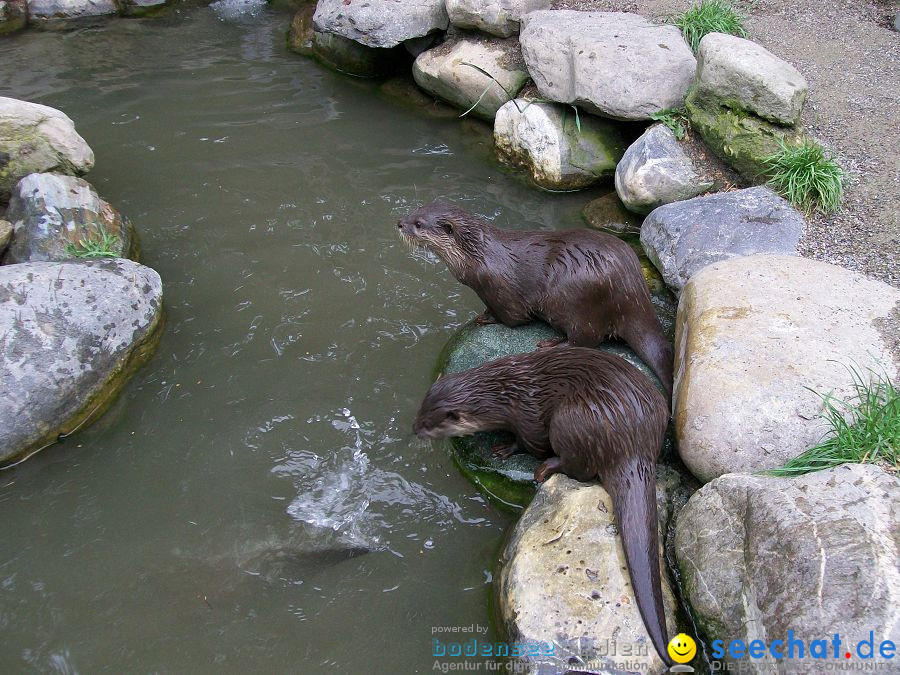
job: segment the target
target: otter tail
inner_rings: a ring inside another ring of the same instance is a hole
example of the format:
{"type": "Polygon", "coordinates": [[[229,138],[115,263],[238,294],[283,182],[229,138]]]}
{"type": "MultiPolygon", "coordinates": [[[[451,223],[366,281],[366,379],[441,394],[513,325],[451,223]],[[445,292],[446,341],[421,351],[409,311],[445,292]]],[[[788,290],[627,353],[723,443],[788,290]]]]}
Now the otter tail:
{"type": "Polygon", "coordinates": [[[672,345],[666,337],[658,320],[651,310],[651,319],[643,321],[631,322],[621,328],[619,335],[631,348],[650,368],[659,379],[667,393],[669,400],[671,400],[673,385],[673,363],[674,357],[672,345]]]}
{"type": "Polygon", "coordinates": [[[668,636],[660,580],[660,562],[658,550],[658,525],[654,470],[652,464],[639,461],[631,461],[604,476],[604,486],[611,495],[638,608],[646,629],[657,652],[667,666],[673,665],[667,650],[668,636]]]}

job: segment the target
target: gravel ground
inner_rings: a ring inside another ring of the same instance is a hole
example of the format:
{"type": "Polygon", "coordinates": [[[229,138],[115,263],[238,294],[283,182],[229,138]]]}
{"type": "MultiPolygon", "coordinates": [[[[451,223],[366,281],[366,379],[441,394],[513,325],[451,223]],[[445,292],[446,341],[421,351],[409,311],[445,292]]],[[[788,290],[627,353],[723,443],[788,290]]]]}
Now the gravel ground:
{"type": "MultiPolygon", "coordinates": [[[[811,91],[802,118],[808,131],[834,152],[843,167],[850,172],[841,212],[831,215],[813,214],[801,245],[802,255],[851,268],[896,286],[900,286],[900,110],[900,34],[890,27],[900,6],[899,0],[759,0],[735,3],[745,17],[748,37],[797,67],[806,78],[811,91]]],[[[689,0],[555,0],[554,8],[634,12],[661,21],[692,6],[689,0]]]]}

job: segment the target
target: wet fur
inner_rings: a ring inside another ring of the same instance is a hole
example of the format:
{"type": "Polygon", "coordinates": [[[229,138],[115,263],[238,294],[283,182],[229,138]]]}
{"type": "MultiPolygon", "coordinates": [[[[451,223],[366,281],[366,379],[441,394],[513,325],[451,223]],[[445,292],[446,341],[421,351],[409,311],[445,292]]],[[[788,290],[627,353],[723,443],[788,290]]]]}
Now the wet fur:
{"type": "Polygon", "coordinates": [[[669,666],[667,630],[660,586],[655,478],[655,466],[668,421],[668,403],[650,381],[623,359],[594,349],[564,346],[502,358],[465,372],[440,378],[427,393],[413,428],[422,438],[440,438],[501,429],[515,434],[517,448],[545,460],[534,476],[540,481],[558,471],[585,482],[600,477],[613,502],[639,611],[657,652],[669,666]]]}
{"type": "Polygon", "coordinates": [[[401,236],[411,245],[424,247],[438,255],[460,282],[472,288],[485,304],[491,317],[508,326],[522,325],[537,319],[543,320],[567,337],[569,344],[593,348],[612,336],[623,340],[648,364],[670,394],[672,387],[673,352],[654,311],[639,260],[629,245],[614,236],[585,229],[557,231],[512,231],[495,227],[485,220],[447,203],[436,202],[419,209],[397,223],[401,236]]]}

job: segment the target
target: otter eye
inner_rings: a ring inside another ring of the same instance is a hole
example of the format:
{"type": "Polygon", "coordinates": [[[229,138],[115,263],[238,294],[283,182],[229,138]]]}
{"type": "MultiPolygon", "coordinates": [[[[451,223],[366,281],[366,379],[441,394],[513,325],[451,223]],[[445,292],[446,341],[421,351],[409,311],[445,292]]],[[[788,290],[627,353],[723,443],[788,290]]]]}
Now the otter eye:
{"type": "Polygon", "coordinates": [[[424,226],[424,221],[420,218],[414,222],[414,224],[415,228],[419,228],[423,226],[424,226]]]}

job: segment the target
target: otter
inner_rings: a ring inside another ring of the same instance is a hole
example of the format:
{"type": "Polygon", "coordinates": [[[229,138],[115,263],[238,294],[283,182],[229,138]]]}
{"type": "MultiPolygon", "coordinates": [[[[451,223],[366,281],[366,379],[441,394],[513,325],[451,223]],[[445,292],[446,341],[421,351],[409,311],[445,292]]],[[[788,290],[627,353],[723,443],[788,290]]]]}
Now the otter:
{"type": "Polygon", "coordinates": [[[620,357],[594,349],[564,345],[557,348],[504,357],[461,373],[444,376],[435,382],[424,399],[412,430],[423,440],[470,434],[481,431],[512,431],[515,443],[494,453],[504,458],[521,449],[544,461],[533,474],[539,483],[558,471],[583,482],[600,477],[613,502],[638,608],[656,651],[669,666],[667,629],[660,585],[655,480],[655,467],[668,422],[668,405],[663,395],[639,370],[620,357]]]}
{"type": "Polygon", "coordinates": [[[432,251],[443,260],[457,280],[473,289],[488,308],[476,321],[481,324],[499,322],[512,327],[541,319],[567,337],[562,340],[545,341],[541,346],[549,346],[566,340],[573,346],[594,347],[611,337],[622,339],[652,369],[670,395],[672,390],[673,350],[654,311],[637,255],[627,243],[614,236],[585,229],[554,231],[511,231],[495,227],[485,220],[447,203],[435,202],[417,210],[398,222],[399,233],[408,244],[432,251]]]}

